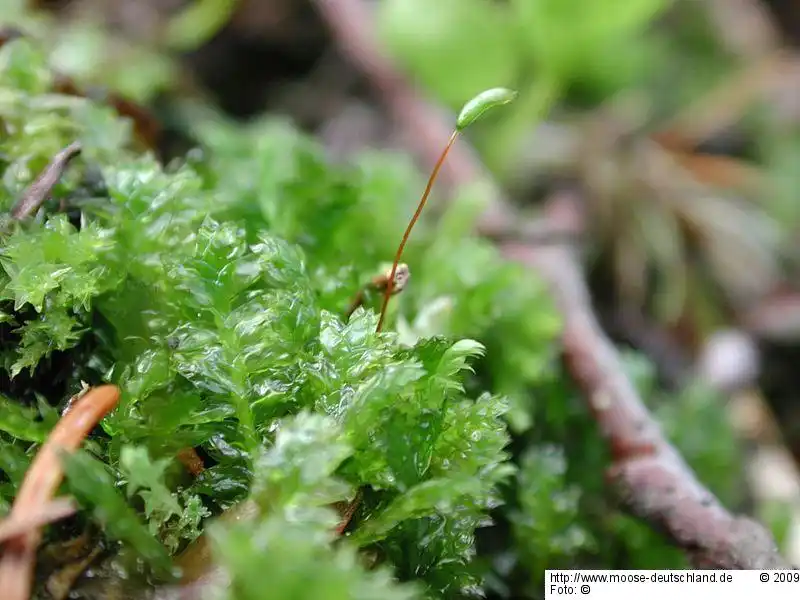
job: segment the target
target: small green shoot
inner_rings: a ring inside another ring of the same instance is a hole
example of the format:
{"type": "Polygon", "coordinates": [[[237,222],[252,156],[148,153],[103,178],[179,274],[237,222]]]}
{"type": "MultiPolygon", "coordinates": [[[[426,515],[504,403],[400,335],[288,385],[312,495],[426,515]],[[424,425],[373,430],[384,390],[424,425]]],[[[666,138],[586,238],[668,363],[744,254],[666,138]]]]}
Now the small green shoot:
{"type": "Polygon", "coordinates": [[[466,103],[460,112],[454,129],[444,149],[435,164],[416,210],[408,224],[396,253],[385,291],[376,332],[381,332],[390,299],[393,293],[396,271],[411,232],[425,206],[432,187],[445,160],[460,133],[480,118],[486,111],[498,106],[508,104],[516,98],[518,92],[505,88],[492,88],[479,94],[466,103]]]}

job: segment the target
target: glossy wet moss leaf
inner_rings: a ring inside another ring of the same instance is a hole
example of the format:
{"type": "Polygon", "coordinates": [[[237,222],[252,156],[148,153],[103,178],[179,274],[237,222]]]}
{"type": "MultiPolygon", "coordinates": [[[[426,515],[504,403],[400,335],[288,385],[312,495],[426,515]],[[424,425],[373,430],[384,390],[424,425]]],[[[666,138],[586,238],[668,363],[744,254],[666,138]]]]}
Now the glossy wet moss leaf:
{"type": "Polygon", "coordinates": [[[369,572],[360,564],[354,547],[347,544],[331,546],[337,515],[327,507],[332,502],[346,498],[350,488],[335,476],[336,469],[353,453],[340,426],[332,417],[305,412],[282,420],[273,445],[255,463],[254,483],[250,502],[253,508],[240,511],[239,523],[223,526],[221,522],[211,530],[214,551],[231,576],[231,584],[224,596],[235,600],[270,598],[363,598],[382,597],[402,599],[418,597],[416,587],[396,584],[387,569],[369,572]],[[292,559],[290,569],[284,561],[292,559]],[[271,584],[264,588],[265,577],[271,584]]]}
{"type": "Polygon", "coordinates": [[[254,483],[251,496],[266,514],[293,505],[322,506],[345,499],[349,492],[348,486],[334,476],[343,461],[352,456],[352,450],[339,424],[329,417],[304,411],[282,421],[273,446],[256,461],[254,483]]]}
{"type": "Polygon", "coordinates": [[[385,567],[367,571],[353,547],[346,546],[330,547],[331,538],[322,525],[306,514],[306,521],[288,520],[284,517],[272,516],[254,524],[242,524],[214,530],[215,551],[228,571],[231,581],[220,597],[229,600],[280,600],[287,598],[314,600],[322,597],[334,600],[371,600],[377,598],[389,600],[411,600],[423,597],[418,586],[398,583],[385,567]]]}

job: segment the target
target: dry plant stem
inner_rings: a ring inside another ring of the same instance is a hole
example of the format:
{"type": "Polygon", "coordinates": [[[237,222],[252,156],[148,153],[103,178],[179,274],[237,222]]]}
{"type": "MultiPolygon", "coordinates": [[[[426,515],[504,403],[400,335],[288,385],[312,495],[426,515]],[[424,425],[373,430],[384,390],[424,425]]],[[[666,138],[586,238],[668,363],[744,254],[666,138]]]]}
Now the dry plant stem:
{"type": "Polygon", "coordinates": [[[396,253],[388,279],[382,305],[378,323],[376,328],[376,332],[380,332],[384,323],[389,301],[392,295],[394,287],[397,268],[410,235],[411,231],[418,220],[430,194],[433,185],[444,162],[450,150],[458,137],[458,131],[453,131],[444,149],[438,159],[429,178],[425,189],[415,212],[408,224],[396,253]]]}
{"type": "MultiPolygon", "coordinates": [[[[11,519],[24,519],[41,512],[43,506],[48,504],[63,478],[60,453],[76,451],[85,438],[98,423],[118,402],[119,390],[116,386],[104,385],[91,390],[78,400],[70,411],[60,419],[39,451],[27,472],[13,504],[10,515],[11,519]]],[[[35,528],[7,541],[0,563],[0,586],[4,600],[29,600],[31,590],[36,550],[41,537],[41,530],[35,528]]]]}
{"type": "Polygon", "coordinates": [[[52,600],[66,600],[69,596],[72,589],[78,579],[97,558],[104,550],[101,545],[97,545],[85,556],[75,562],[70,563],[50,575],[45,583],[45,587],[52,600]]]}
{"type": "Polygon", "coordinates": [[[192,476],[198,476],[206,469],[202,459],[194,448],[189,447],[183,449],[178,452],[176,457],[178,460],[192,476]]]}
{"type": "MultiPolygon", "coordinates": [[[[502,248],[505,255],[534,268],[548,282],[564,320],[562,339],[565,363],[569,372],[583,393],[589,408],[611,448],[613,460],[608,472],[609,480],[619,488],[624,506],[668,536],[683,549],[696,566],[735,569],[790,568],[780,555],[773,540],[763,527],[751,520],[730,514],[699,481],[677,452],[668,442],[624,372],[615,348],[602,331],[592,312],[590,299],[578,261],[569,247],[534,248],[519,244],[506,244],[502,248]]],[[[565,193],[550,201],[551,219],[563,218],[574,200],[565,193]]]]}
{"type": "Polygon", "coordinates": [[[335,533],[340,536],[341,536],[353,517],[360,503],[363,496],[363,492],[360,488],[351,502],[347,506],[339,524],[335,529],[335,533]]]}
{"type": "Polygon", "coordinates": [[[728,50],[741,58],[750,59],[762,57],[780,44],[780,35],[766,5],[758,0],[707,0],[706,4],[711,23],[715,25],[715,29],[728,50]]]}
{"type": "Polygon", "coordinates": [[[3,26],[5,27],[0,27],[0,47],[4,46],[7,43],[13,41],[22,37],[25,35],[22,31],[14,27],[3,26]]]}
{"type": "MultiPolygon", "coordinates": [[[[698,566],[724,568],[789,568],[765,529],[752,521],[731,515],[703,485],[666,440],[626,376],[614,347],[602,331],[594,317],[578,259],[568,246],[535,247],[522,243],[500,244],[505,255],[523,262],[540,273],[548,282],[557,300],[565,322],[563,341],[567,369],[582,390],[591,411],[613,451],[614,461],[609,473],[612,480],[621,486],[625,505],[675,542],[698,566]]],[[[343,51],[365,74],[379,92],[388,110],[411,136],[413,150],[426,161],[445,139],[445,121],[406,85],[389,60],[383,56],[373,33],[374,28],[363,0],[314,0],[343,51]]],[[[464,143],[459,145],[449,158],[446,180],[454,186],[478,181],[484,171],[464,143]]],[[[481,217],[478,229],[482,234],[507,230],[512,218],[499,191],[493,188],[489,193],[491,205],[481,217]]],[[[564,215],[572,211],[555,211],[547,216],[555,230],[564,227],[564,215]]]]}
{"type": "Polygon", "coordinates": [[[11,214],[14,219],[22,220],[34,214],[44,202],[62,176],[65,169],[71,160],[81,153],[82,149],[78,142],[73,142],[55,155],[53,159],[36,180],[32,183],[12,210],[11,214]]]}
{"type": "Polygon", "coordinates": [[[41,507],[37,512],[32,512],[22,517],[14,517],[12,516],[0,521],[0,543],[10,538],[18,536],[32,530],[54,522],[72,515],[78,510],[72,499],[68,498],[58,498],[41,507]]]}
{"type": "Polygon", "coordinates": [[[565,244],[573,245],[580,244],[583,238],[583,232],[575,230],[557,230],[545,219],[534,218],[526,221],[522,220],[522,224],[513,226],[504,231],[494,232],[483,236],[495,243],[514,242],[520,242],[530,245],[543,246],[565,244]]]}
{"type": "Polygon", "coordinates": [[[800,292],[786,290],[788,291],[776,291],[768,295],[758,303],[740,316],[741,325],[748,331],[766,340],[782,342],[793,342],[800,338],[800,292]]]}
{"type": "MultiPolygon", "coordinates": [[[[163,128],[157,119],[144,107],[120,95],[110,91],[90,91],[81,89],[69,76],[55,72],[52,91],[56,93],[71,96],[89,98],[97,102],[109,105],[121,116],[130,118],[133,122],[135,138],[149,149],[155,149],[163,132],[163,128]]],[[[0,28],[0,47],[11,41],[29,36],[24,32],[12,27],[0,28]]]]}

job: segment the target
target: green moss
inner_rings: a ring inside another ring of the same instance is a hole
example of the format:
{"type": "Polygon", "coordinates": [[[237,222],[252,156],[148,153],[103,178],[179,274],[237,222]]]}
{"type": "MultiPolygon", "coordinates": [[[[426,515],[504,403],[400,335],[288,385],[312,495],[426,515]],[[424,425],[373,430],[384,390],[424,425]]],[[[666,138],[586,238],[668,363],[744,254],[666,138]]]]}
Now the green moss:
{"type": "MultiPolygon", "coordinates": [[[[8,225],[0,240],[0,357],[15,383],[0,416],[0,500],[4,510],[13,499],[29,460],[56,420],[56,411],[86,383],[115,382],[122,390],[121,402],[82,451],[66,461],[67,486],[112,547],[137,556],[151,569],[154,583],[167,580],[171,558],[207,531],[216,557],[232,576],[228,598],[361,598],[460,597],[489,592],[509,596],[535,590],[547,566],[660,566],[680,564],[675,552],[645,526],[620,514],[604,487],[605,447],[557,364],[559,320],[540,283],[519,267],[505,262],[490,244],[469,234],[480,204],[466,191],[434,228],[426,220],[414,234],[404,259],[411,267],[410,287],[391,302],[388,333],[375,334],[376,305],[359,308],[348,322],[342,316],[353,294],[391,259],[421,182],[405,158],[367,154],[348,167],[331,167],[316,143],[282,122],[266,120],[242,126],[205,118],[192,123],[203,152],[169,168],[128,148],[129,125],[92,101],[48,94],[46,59],[29,41],[15,41],[0,49],[0,200],[7,211],[55,151],[77,138],[85,147],[34,220],[8,225]],[[330,504],[351,498],[358,488],[365,493],[344,540],[331,544],[337,518],[330,504]],[[175,460],[177,452],[196,446],[206,458],[207,470],[192,479],[175,460]],[[210,519],[241,501],[258,508],[236,523],[210,519]],[[364,555],[381,564],[375,571],[362,564],[364,555]],[[36,410],[22,404],[47,394],[36,410]],[[56,366],[63,393],[53,395],[56,366]]],[[[713,447],[714,455],[693,452],[702,475],[733,455],[728,442],[713,447]]],[[[690,433],[706,425],[683,421],[678,441],[694,447],[690,433]]],[[[715,473],[715,488],[725,492],[736,473],[715,473]]]]}

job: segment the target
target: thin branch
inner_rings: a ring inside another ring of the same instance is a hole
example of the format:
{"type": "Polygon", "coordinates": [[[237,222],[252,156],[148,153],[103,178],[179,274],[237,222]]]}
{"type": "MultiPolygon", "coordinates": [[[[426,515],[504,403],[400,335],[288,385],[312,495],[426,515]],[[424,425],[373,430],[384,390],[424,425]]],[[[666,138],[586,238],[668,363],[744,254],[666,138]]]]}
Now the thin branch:
{"type": "Polygon", "coordinates": [[[0,27],[0,47],[11,41],[24,37],[24,33],[18,29],[14,27],[2,26],[4,27],[0,27]]]}
{"type": "MultiPolygon", "coordinates": [[[[762,526],[748,519],[731,515],[698,480],[692,471],[666,439],[624,372],[615,348],[603,332],[591,310],[591,302],[577,258],[569,247],[534,248],[521,244],[506,244],[501,248],[505,255],[535,269],[548,282],[564,320],[562,342],[567,369],[582,391],[590,410],[611,447],[613,460],[607,475],[621,489],[623,503],[633,512],[667,535],[686,552],[696,565],[733,569],[789,568],[788,563],[781,558],[773,540],[762,526]]],[[[551,200],[549,217],[555,221],[566,213],[574,199],[563,194],[551,200]]]]}
{"type": "Polygon", "coordinates": [[[793,290],[779,290],[767,295],[757,304],[742,314],[740,318],[743,328],[763,339],[778,342],[791,342],[800,338],[800,293],[793,290]]]}
{"type": "Polygon", "coordinates": [[[358,489],[353,499],[343,507],[340,521],[335,529],[335,533],[339,536],[343,534],[359,507],[363,496],[363,489],[358,489]]]}
{"type": "Polygon", "coordinates": [[[10,538],[15,537],[72,515],[78,510],[72,498],[59,498],[49,502],[37,510],[22,517],[10,516],[0,521],[0,543],[10,538]]]}
{"type": "MultiPolygon", "coordinates": [[[[41,448],[27,471],[11,509],[10,518],[21,520],[42,512],[43,508],[50,502],[63,477],[60,452],[77,450],[90,432],[107,413],[116,405],[119,398],[119,389],[111,384],[94,388],[77,400],[71,410],[60,419],[41,448]]],[[[7,541],[0,563],[0,589],[5,600],[28,600],[31,592],[36,550],[41,538],[41,530],[34,528],[7,541]]]]}
{"type": "MultiPolygon", "coordinates": [[[[588,407],[612,450],[613,462],[607,474],[621,488],[623,505],[674,541],[697,566],[724,568],[788,568],[788,564],[780,555],[773,540],[762,526],[748,519],[730,514],[696,477],[662,433],[623,370],[615,348],[597,323],[577,257],[568,245],[546,246],[510,242],[499,245],[506,257],[519,260],[538,272],[549,283],[565,322],[562,340],[566,367],[582,391],[588,407]]],[[[411,148],[427,163],[432,163],[450,135],[451,125],[409,88],[379,48],[370,15],[362,0],[314,0],[344,54],[361,69],[380,94],[384,104],[400,126],[410,134],[411,148]]],[[[484,169],[463,143],[452,151],[446,172],[449,183],[455,186],[484,180],[484,169]]],[[[512,219],[501,193],[493,186],[488,193],[492,204],[481,218],[480,233],[506,231],[512,219]]],[[[573,229],[576,212],[570,208],[570,198],[552,201],[547,217],[554,230],[573,229]]]]}
{"type": "Polygon", "coordinates": [[[533,246],[568,245],[579,245],[585,237],[585,232],[572,229],[557,229],[546,219],[537,218],[526,221],[522,220],[520,225],[514,224],[504,231],[495,231],[483,235],[488,239],[497,244],[508,242],[518,242],[533,246]]]}
{"type": "Polygon", "coordinates": [[[70,593],[76,582],[105,549],[102,545],[96,545],[84,556],[73,562],[71,562],[49,576],[44,586],[49,596],[55,600],[64,600],[70,597],[70,593]]]}
{"type": "Polygon", "coordinates": [[[73,142],[55,155],[53,159],[35,181],[29,186],[11,212],[13,218],[19,220],[26,219],[35,213],[47,198],[61,178],[65,169],[71,160],[80,154],[82,150],[80,142],[73,142]]]}

